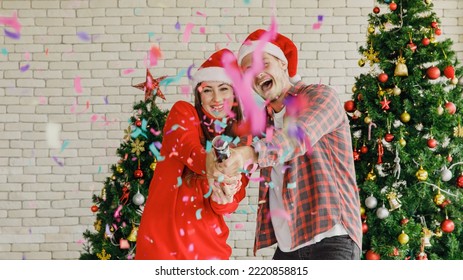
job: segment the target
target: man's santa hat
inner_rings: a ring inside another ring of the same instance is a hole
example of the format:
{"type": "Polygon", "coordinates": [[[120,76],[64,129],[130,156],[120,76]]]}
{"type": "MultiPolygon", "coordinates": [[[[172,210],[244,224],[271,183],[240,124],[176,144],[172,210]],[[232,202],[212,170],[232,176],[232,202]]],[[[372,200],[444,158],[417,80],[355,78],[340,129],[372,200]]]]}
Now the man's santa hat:
{"type": "MultiPolygon", "coordinates": [[[[276,57],[284,62],[288,64],[288,72],[291,82],[295,83],[301,80],[301,76],[297,74],[298,57],[298,53],[297,48],[293,42],[288,38],[278,33],[277,32],[273,39],[272,39],[264,44],[263,51],[272,55],[276,57]]],[[[238,64],[240,64],[245,56],[255,51],[258,45],[262,43],[261,37],[268,31],[262,29],[258,29],[249,35],[248,36],[240,48],[238,54],[238,64]]]]}
{"type": "Polygon", "coordinates": [[[232,81],[230,77],[226,74],[225,67],[222,61],[224,55],[228,53],[233,59],[229,67],[239,69],[235,56],[229,49],[224,48],[214,53],[201,65],[197,71],[192,77],[191,83],[194,88],[200,83],[204,81],[214,81],[223,82],[231,85],[232,81]]]}

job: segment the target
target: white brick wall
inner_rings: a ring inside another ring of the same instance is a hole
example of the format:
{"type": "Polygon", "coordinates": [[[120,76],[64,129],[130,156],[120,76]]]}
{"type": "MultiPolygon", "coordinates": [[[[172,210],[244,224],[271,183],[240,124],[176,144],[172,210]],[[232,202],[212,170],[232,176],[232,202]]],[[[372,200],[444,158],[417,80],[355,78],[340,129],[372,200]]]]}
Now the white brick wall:
{"type": "MultiPolygon", "coordinates": [[[[349,98],[355,75],[367,71],[357,66],[358,57],[357,48],[365,43],[368,12],[372,11],[374,0],[328,0],[318,1],[296,0],[254,0],[248,1],[202,0],[1,0],[0,5],[0,16],[10,16],[16,11],[22,26],[20,41],[0,35],[0,109],[0,259],[78,259],[81,248],[82,232],[87,228],[93,228],[94,217],[90,210],[92,193],[100,191],[110,166],[118,160],[115,154],[132,111],[133,102],[143,98],[143,93],[130,85],[144,81],[145,70],[144,57],[152,45],[157,44],[163,52],[163,57],[151,71],[154,76],[175,75],[193,63],[197,66],[218,47],[228,47],[236,52],[247,33],[257,28],[268,28],[272,8],[271,3],[276,2],[279,31],[293,39],[300,49],[300,74],[307,83],[323,82],[334,86],[338,90],[341,101],[349,98]],[[45,134],[47,123],[58,123],[61,128],[61,140],[71,141],[66,150],[49,149],[45,134]],[[109,120],[118,119],[108,126],[89,122],[92,114],[105,115],[109,120]],[[189,43],[182,42],[182,35],[187,23],[195,23],[189,43]],[[78,100],[77,112],[84,110],[86,101],[90,101],[90,109],[81,115],[73,114],[69,109],[78,100]],[[75,76],[80,76],[83,90],[78,96],[73,87],[75,76]],[[76,36],[76,32],[85,32],[92,36],[91,42],[84,42],[76,36]],[[311,29],[319,14],[325,16],[320,30],[311,29]],[[56,156],[65,163],[62,168],[53,161],[52,156],[56,156]],[[136,69],[133,73],[124,76],[123,69],[136,69]],[[29,71],[21,72],[20,67],[30,63],[29,71]],[[174,28],[177,21],[183,26],[180,32],[174,28]],[[199,32],[199,27],[205,27],[206,35],[199,32]],[[197,15],[198,10],[208,17],[197,15]],[[104,103],[104,97],[108,98],[109,104],[104,103]]],[[[255,258],[252,254],[257,190],[255,183],[248,188],[248,197],[240,207],[238,213],[226,218],[231,230],[229,243],[233,248],[233,259],[269,259],[273,253],[273,248],[262,249],[255,258]]],[[[443,38],[452,38],[459,61],[463,61],[463,0],[433,0],[435,10],[442,22],[443,38]]],[[[191,100],[180,93],[180,86],[188,83],[184,76],[180,82],[169,86],[164,91],[168,100],[159,106],[169,109],[176,100],[191,100]]]]}

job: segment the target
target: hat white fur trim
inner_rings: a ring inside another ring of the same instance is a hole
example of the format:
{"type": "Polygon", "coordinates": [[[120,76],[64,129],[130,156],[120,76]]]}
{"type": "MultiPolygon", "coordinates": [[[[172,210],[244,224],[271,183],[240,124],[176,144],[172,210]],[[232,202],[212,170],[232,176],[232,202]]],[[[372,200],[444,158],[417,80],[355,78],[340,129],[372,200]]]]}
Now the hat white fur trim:
{"type": "Polygon", "coordinates": [[[226,73],[224,68],[220,67],[209,67],[205,68],[202,68],[198,69],[196,73],[192,76],[191,84],[194,88],[200,83],[206,81],[218,81],[223,82],[228,84],[232,84],[232,80],[230,79],[226,73]]]}
{"type": "MultiPolygon", "coordinates": [[[[254,40],[256,41],[247,42],[242,45],[239,51],[238,56],[238,64],[241,65],[241,63],[244,57],[249,54],[253,52],[257,49],[257,46],[263,41],[259,40],[254,40]]],[[[281,49],[276,45],[270,42],[267,42],[264,46],[263,51],[268,53],[278,58],[286,63],[288,62],[286,57],[281,49]]]]}

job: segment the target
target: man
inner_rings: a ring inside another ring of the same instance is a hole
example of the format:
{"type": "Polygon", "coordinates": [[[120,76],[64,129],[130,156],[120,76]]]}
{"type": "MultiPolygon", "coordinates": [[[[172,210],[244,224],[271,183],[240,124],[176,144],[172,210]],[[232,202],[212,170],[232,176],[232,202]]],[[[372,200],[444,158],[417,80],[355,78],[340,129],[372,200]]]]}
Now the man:
{"type": "Polygon", "coordinates": [[[324,85],[305,85],[297,73],[297,48],[289,38],[277,33],[274,38],[266,42],[260,39],[267,31],[259,29],[250,34],[239,50],[238,62],[244,72],[252,68],[254,52],[264,46],[262,56],[264,68],[253,80],[252,89],[267,102],[268,127],[274,128],[271,134],[267,129],[267,137],[254,142],[251,146],[238,147],[232,150],[230,158],[222,163],[215,163],[211,155],[207,158],[207,172],[210,177],[219,178],[221,174],[235,174],[249,163],[259,164],[261,179],[259,187],[259,200],[254,251],[278,243],[273,259],[315,259],[319,260],[338,259],[359,259],[361,252],[361,240],[362,234],[358,191],[356,183],[349,124],[344,110],[334,90],[324,85]]]}

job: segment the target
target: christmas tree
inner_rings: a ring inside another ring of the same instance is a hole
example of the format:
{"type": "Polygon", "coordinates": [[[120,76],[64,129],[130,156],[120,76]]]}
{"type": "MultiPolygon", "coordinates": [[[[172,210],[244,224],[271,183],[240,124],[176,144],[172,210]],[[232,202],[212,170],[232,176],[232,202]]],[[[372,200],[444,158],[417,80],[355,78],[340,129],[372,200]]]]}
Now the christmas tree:
{"type": "Polygon", "coordinates": [[[117,151],[120,160],[115,164],[111,166],[112,175],[106,178],[100,196],[93,195],[92,199],[94,203],[90,210],[96,213],[96,220],[94,224],[95,231],[86,230],[83,235],[87,242],[84,246],[84,253],[81,254],[80,259],[99,259],[103,260],[114,259],[133,259],[136,251],[136,242],[138,226],[140,221],[144,203],[148,194],[149,185],[158,159],[162,136],[162,132],[168,112],[156,106],[155,101],[157,96],[165,99],[160,87],[164,76],[155,80],[147,69],[146,82],[133,86],[145,91],[145,100],[134,104],[134,114],[130,118],[128,127],[125,131],[124,139],[117,151]]]}
{"type": "Polygon", "coordinates": [[[463,70],[451,48],[452,41],[438,38],[445,30],[440,29],[440,21],[433,9],[432,0],[377,0],[378,4],[369,15],[366,45],[358,48],[362,57],[359,61],[359,66],[370,66],[369,72],[356,77],[352,98],[344,103],[350,121],[353,142],[357,181],[360,193],[363,227],[364,259],[463,259],[463,224],[461,220],[463,215],[463,120],[462,78],[463,70]]]}

